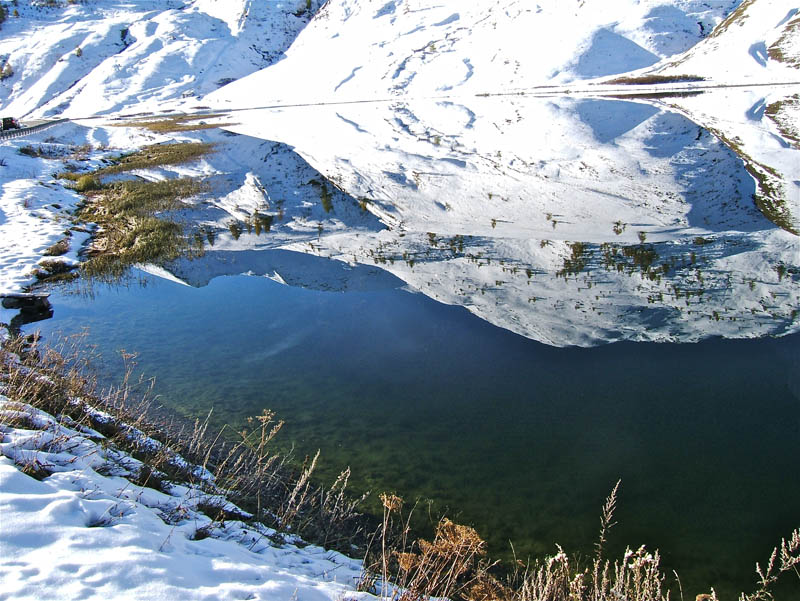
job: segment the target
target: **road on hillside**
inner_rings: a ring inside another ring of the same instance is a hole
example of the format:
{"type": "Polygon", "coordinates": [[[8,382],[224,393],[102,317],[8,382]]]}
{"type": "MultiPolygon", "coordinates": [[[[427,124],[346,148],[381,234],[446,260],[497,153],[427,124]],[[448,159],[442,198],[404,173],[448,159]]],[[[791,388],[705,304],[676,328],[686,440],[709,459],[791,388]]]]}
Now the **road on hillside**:
{"type": "Polygon", "coordinates": [[[70,121],[69,119],[59,119],[55,120],[40,120],[27,123],[23,128],[0,131],[0,141],[10,139],[16,138],[44,131],[56,125],[70,121]]]}

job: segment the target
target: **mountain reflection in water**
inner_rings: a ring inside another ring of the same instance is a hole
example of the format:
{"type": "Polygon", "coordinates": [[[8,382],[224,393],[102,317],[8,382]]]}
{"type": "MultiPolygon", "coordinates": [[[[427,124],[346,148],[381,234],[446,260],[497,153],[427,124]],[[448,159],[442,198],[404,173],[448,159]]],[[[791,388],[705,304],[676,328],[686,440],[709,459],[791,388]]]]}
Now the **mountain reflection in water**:
{"type": "MultiPolygon", "coordinates": [[[[295,205],[282,203],[261,210],[273,218],[269,234],[229,233],[231,219],[242,219],[220,202],[216,216],[218,235],[207,256],[214,273],[260,272],[256,264],[250,270],[245,256],[221,272],[215,254],[280,248],[382,269],[439,302],[462,306],[492,324],[554,346],[590,346],[623,340],[689,342],[715,336],[743,338],[792,333],[800,329],[800,239],[786,228],[796,221],[800,152],[763,111],[759,121],[743,109],[742,127],[773,128],[774,148],[767,149],[775,165],[796,167],[772,170],[782,181],[770,187],[783,210],[764,215],[754,200],[765,196],[761,181],[750,175],[752,165],[733,152],[720,132],[713,133],[689,120],[680,104],[696,102],[693,97],[630,100],[504,97],[265,110],[237,113],[231,129],[286,142],[329,179],[328,183],[306,182],[299,176],[280,185],[295,192],[295,205]],[[786,222],[773,223],[779,212],[786,222]]],[[[202,261],[172,265],[175,275],[197,286],[207,280],[202,261]]],[[[318,274],[300,270],[289,277],[313,287],[318,274]]]]}

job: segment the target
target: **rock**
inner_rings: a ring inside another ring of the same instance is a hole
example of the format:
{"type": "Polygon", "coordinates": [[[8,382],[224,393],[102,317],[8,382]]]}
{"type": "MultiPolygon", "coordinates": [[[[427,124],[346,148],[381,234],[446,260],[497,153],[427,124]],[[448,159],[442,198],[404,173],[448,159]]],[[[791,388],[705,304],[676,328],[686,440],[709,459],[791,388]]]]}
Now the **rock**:
{"type": "Polygon", "coordinates": [[[25,312],[33,313],[44,312],[52,309],[48,299],[49,295],[45,294],[13,293],[0,296],[2,299],[2,307],[6,309],[16,309],[25,312]]]}
{"type": "Polygon", "coordinates": [[[65,254],[69,251],[70,246],[70,242],[68,238],[65,238],[46,249],[43,255],[53,257],[61,256],[65,254]]]}

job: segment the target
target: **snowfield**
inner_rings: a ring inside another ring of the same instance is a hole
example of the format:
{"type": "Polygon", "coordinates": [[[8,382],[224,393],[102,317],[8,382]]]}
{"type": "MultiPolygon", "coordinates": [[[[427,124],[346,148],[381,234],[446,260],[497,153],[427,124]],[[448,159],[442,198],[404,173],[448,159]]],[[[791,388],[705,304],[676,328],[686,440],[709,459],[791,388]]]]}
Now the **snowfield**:
{"type": "Polygon", "coordinates": [[[366,600],[374,596],[353,591],[360,575],[360,562],[314,546],[273,543],[275,532],[253,523],[212,521],[197,508],[200,502],[220,502],[195,488],[172,484],[168,493],[137,485],[124,478],[138,471],[140,463],[129,455],[104,444],[104,436],[82,425],[75,429],[30,406],[13,403],[0,394],[0,425],[20,416],[33,422],[27,427],[0,426],[0,583],[0,600],[81,599],[151,601],[242,599],[317,601],[366,600]],[[40,481],[20,470],[20,466],[39,464],[53,474],[40,481]],[[198,536],[198,529],[209,537],[198,536]]]}
{"type": "Polygon", "coordinates": [[[229,82],[262,69],[279,59],[310,16],[303,13],[304,0],[259,2],[255,0],[137,0],[133,2],[104,0],[51,7],[28,1],[19,2],[19,17],[9,17],[3,25],[0,41],[0,59],[11,64],[15,74],[0,85],[0,104],[4,112],[23,118],[52,117],[84,117],[123,112],[162,111],[196,106],[200,97],[229,82]]]}
{"type": "Polygon", "coordinates": [[[625,72],[656,64],[662,59],[690,49],[738,5],[736,0],[705,2],[697,0],[664,1],[654,0],[609,2],[545,0],[533,2],[522,0],[429,3],[421,0],[393,0],[366,2],[335,0],[327,3],[309,28],[305,29],[287,54],[287,60],[236,84],[214,96],[236,108],[278,104],[368,100],[401,97],[415,99],[483,93],[510,93],[542,85],[557,85],[625,72]],[[255,87],[261,91],[257,96],[250,93],[255,87]]]}

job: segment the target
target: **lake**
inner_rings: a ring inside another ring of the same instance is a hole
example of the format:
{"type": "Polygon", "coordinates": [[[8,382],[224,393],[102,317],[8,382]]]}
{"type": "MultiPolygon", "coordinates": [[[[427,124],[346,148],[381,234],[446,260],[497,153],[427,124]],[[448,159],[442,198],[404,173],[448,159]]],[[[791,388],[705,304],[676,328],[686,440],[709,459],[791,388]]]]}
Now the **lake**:
{"type": "Polygon", "coordinates": [[[328,478],[341,467],[352,466],[355,486],[378,491],[391,489],[408,499],[429,499],[489,537],[494,552],[505,552],[510,539],[519,555],[552,553],[554,543],[589,553],[598,533],[600,506],[618,478],[622,479],[616,527],[611,532],[611,550],[626,544],[661,548],[667,566],[678,570],[687,591],[711,582],[720,591],[749,584],[753,564],[796,525],[800,484],[795,461],[800,422],[797,405],[800,388],[800,336],[744,341],[714,339],[695,344],[622,343],[590,349],[549,347],[493,326],[457,307],[446,306],[388,283],[384,289],[329,292],[284,286],[267,279],[238,276],[216,279],[200,290],[145,276],[146,287],[95,289],[95,296],[57,294],[55,319],[38,324],[48,338],[89,327],[89,342],[97,345],[108,370],[120,367],[117,350],[137,351],[140,371],[155,378],[161,403],[186,416],[202,416],[213,406],[217,423],[242,424],[244,418],[269,407],[288,423],[281,437],[295,444],[297,457],[322,449],[323,471],[328,478]]]}
{"type": "MultiPolygon", "coordinates": [[[[321,474],[330,482],[345,465],[353,468],[353,487],[432,501],[434,510],[476,527],[496,556],[510,556],[510,540],[518,557],[552,555],[556,545],[590,555],[599,532],[601,505],[619,478],[622,482],[608,550],[619,556],[627,545],[661,549],[666,571],[677,570],[688,599],[712,586],[727,598],[755,586],[753,566],[798,525],[800,412],[799,256],[796,236],[772,224],[753,205],[754,184],[735,155],[707,131],[678,114],[638,103],[548,100],[516,108],[534,124],[549,114],[546,140],[555,140],[556,158],[523,155],[525,144],[517,139],[510,150],[465,151],[470,141],[441,133],[426,140],[430,154],[403,159],[428,164],[428,172],[405,164],[388,169],[407,135],[419,142],[422,109],[395,112],[393,151],[370,165],[352,157],[364,191],[353,192],[341,162],[341,178],[325,170],[324,148],[302,159],[285,146],[234,137],[229,156],[251,164],[211,186],[215,196],[196,209],[213,232],[203,257],[168,265],[171,281],[137,270],[126,283],[55,289],[53,319],[28,326],[52,339],[88,328],[87,343],[98,347],[100,371],[120,372],[119,349],[138,353],[139,371],[155,378],[158,398],[169,410],[192,419],[214,409],[213,423],[238,425],[269,407],[287,422],[280,443],[298,458],[322,450],[321,474]],[[273,217],[265,231],[230,226],[254,210],[273,217]],[[476,189],[491,173],[492,193],[476,189]],[[245,192],[257,195],[260,204],[247,208],[245,192]],[[314,160],[336,186],[321,182],[314,160]],[[497,156],[514,158],[500,169],[497,156]]],[[[376,115],[356,123],[364,132],[387,123],[376,115]]],[[[357,117],[339,108],[339,123],[349,128],[357,117]]],[[[469,111],[479,124],[486,109],[472,106],[469,111]]],[[[438,108],[464,116],[463,106],[438,108]]]]}

